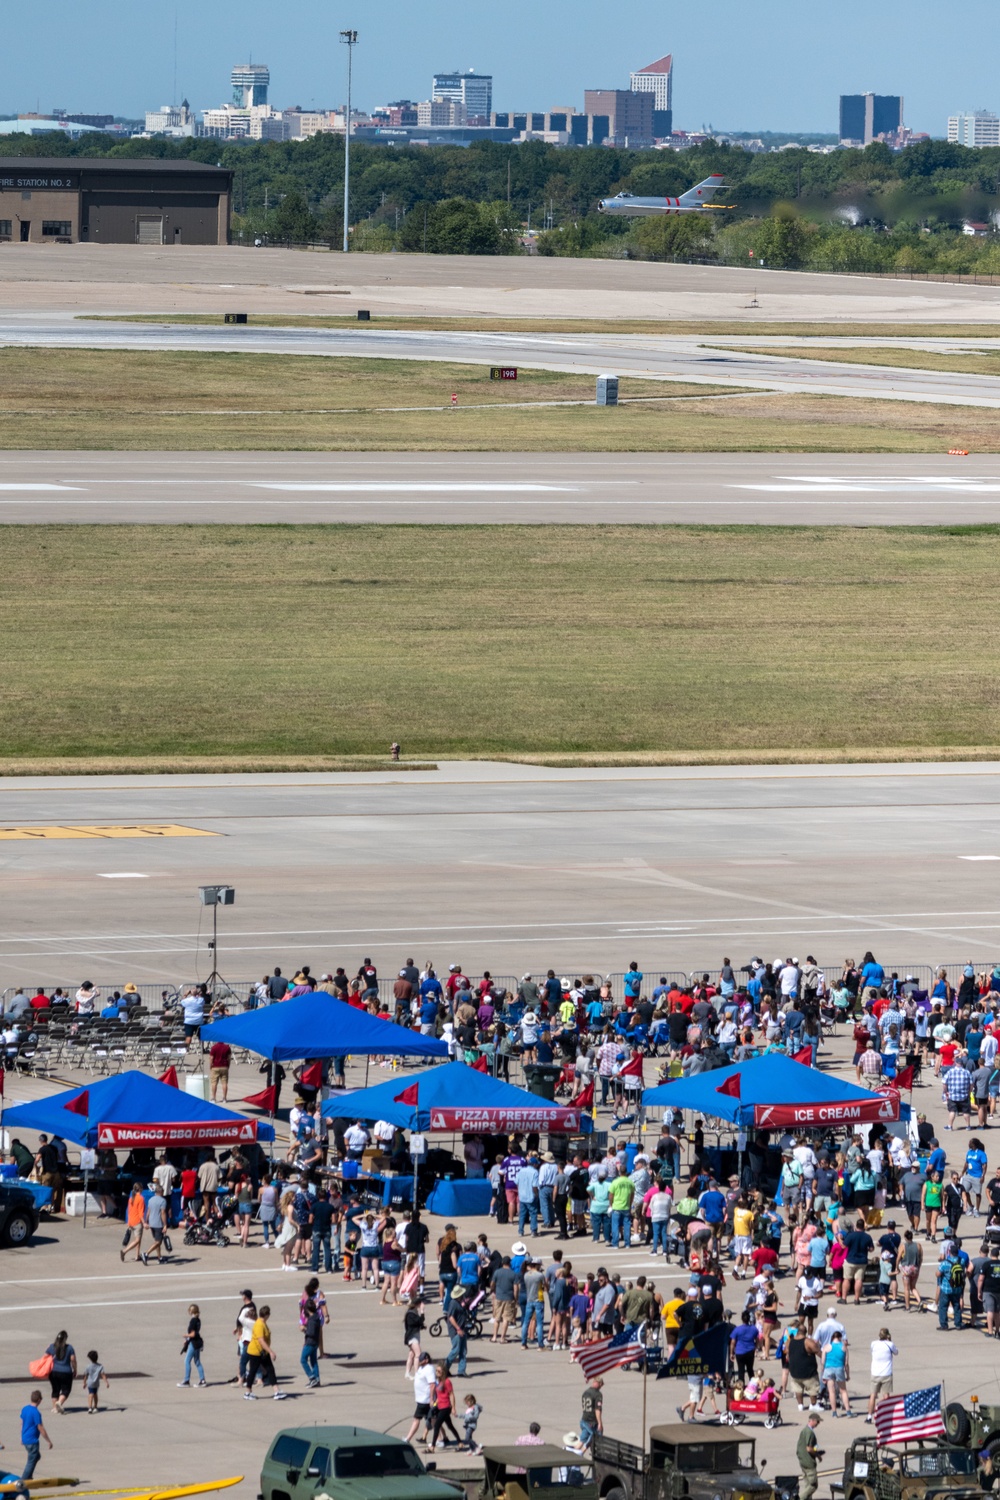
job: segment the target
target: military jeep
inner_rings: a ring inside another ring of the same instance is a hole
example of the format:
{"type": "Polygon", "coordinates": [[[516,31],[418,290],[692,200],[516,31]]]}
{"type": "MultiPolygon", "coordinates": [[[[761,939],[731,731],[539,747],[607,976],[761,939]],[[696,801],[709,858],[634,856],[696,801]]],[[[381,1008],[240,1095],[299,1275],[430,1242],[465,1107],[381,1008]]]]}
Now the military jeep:
{"type": "Polygon", "coordinates": [[[942,1497],[946,1500],[981,1500],[982,1490],[979,1481],[977,1455],[970,1450],[935,1441],[902,1443],[881,1449],[874,1437],[857,1438],[846,1452],[842,1486],[843,1500],[929,1500],[933,1497],[942,1497]]]}
{"type": "Polygon", "coordinates": [[[597,1433],[593,1441],[594,1475],[601,1500],[693,1500],[774,1500],[773,1489],[759,1474],[755,1461],[755,1441],[730,1429],[712,1430],[702,1426],[678,1423],[651,1427],[648,1454],[640,1448],[597,1433]]]}

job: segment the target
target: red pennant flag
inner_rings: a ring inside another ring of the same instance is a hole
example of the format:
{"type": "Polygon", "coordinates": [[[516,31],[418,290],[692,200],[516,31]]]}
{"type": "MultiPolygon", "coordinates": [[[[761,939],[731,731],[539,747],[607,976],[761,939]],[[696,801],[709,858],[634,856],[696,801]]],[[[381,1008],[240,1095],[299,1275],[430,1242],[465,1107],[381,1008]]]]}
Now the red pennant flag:
{"type": "Polygon", "coordinates": [[[418,1102],[418,1084],[414,1083],[402,1091],[400,1095],[394,1097],[393,1102],[402,1103],[408,1105],[417,1106],[418,1102]]]}
{"type": "Polygon", "coordinates": [[[570,1107],[578,1107],[582,1109],[588,1109],[593,1107],[594,1101],[594,1084],[592,1080],[589,1084],[570,1100],[570,1107]]]}
{"type": "Polygon", "coordinates": [[[63,1106],[68,1111],[86,1117],[89,1115],[89,1090],[85,1090],[63,1106]]]}
{"type": "Polygon", "coordinates": [[[270,1113],[274,1111],[276,1105],[277,1095],[276,1087],[272,1085],[254,1095],[245,1097],[242,1102],[249,1104],[254,1107],[270,1113]]]}
{"type": "Polygon", "coordinates": [[[638,1054],[622,1067],[618,1075],[619,1077],[632,1076],[642,1078],[643,1068],[643,1059],[641,1054],[638,1054]]]}
{"type": "Polygon", "coordinates": [[[471,1065],[473,1070],[487,1075],[489,1071],[489,1063],[486,1056],[480,1056],[475,1063],[471,1065]]]}
{"type": "Polygon", "coordinates": [[[915,1069],[912,1065],[897,1071],[894,1082],[895,1089],[912,1091],[914,1083],[914,1077],[915,1069]]]}
{"type": "Polygon", "coordinates": [[[741,1074],[738,1072],[729,1077],[723,1084],[717,1087],[715,1091],[720,1094],[737,1099],[741,1099],[741,1074]]]}
{"type": "Polygon", "coordinates": [[[167,1085],[175,1088],[179,1088],[179,1082],[176,1068],[171,1064],[162,1075],[159,1075],[159,1081],[167,1085]]]}
{"type": "Polygon", "coordinates": [[[792,1060],[807,1066],[812,1066],[812,1047],[807,1045],[792,1055],[792,1060]]]}
{"type": "Polygon", "coordinates": [[[308,1088],[319,1089],[322,1085],[322,1061],[314,1061],[304,1067],[300,1076],[300,1082],[308,1088]]]}

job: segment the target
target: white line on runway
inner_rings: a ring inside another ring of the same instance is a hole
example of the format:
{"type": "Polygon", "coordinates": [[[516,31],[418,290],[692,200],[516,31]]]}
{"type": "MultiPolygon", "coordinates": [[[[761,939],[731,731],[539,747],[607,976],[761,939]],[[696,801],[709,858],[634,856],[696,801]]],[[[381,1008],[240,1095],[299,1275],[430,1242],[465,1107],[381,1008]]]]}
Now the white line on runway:
{"type": "Polygon", "coordinates": [[[0,491],[56,491],[64,493],[77,487],[62,484],[50,483],[22,483],[6,482],[0,484],[0,491]]]}
{"type": "Polygon", "coordinates": [[[366,493],[491,493],[551,493],[572,491],[575,486],[525,483],[436,482],[270,482],[250,481],[251,488],[296,492],[366,493]]]}
{"type": "Polygon", "coordinates": [[[1000,860],[1000,855],[994,854],[982,854],[978,855],[960,855],[959,858],[970,861],[991,861],[1000,860]]]}
{"type": "MultiPolygon", "coordinates": [[[[40,1310],[51,1311],[56,1307],[62,1310],[84,1309],[94,1307],[122,1307],[176,1303],[190,1303],[190,1298],[186,1296],[181,1298],[149,1298],[69,1303],[56,1300],[46,1304],[22,1305],[0,1308],[0,1314],[40,1310]]],[[[232,1302],[238,1294],[234,1292],[223,1296],[199,1296],[199,1302],[232,1302]]],[[[300,1297],[301,1293],[293,1291],[288,1293],[268,1293],[270,1300],[279,1300],[300,1297]]],[[[344,1290],[333,1291],[323,1294],[328,1297],[363,1295],[363,1289],[359,1288],[357,1292],[344,1290]]]]}

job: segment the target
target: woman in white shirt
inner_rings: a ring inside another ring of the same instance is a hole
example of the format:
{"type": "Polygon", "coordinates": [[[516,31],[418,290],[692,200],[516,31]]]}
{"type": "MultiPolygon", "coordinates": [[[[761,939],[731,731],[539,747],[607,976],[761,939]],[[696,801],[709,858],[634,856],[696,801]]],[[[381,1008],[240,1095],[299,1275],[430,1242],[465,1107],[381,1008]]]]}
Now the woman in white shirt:
{"type": "Polygon", "coordinates": [[[85,981],[77,992],[75,999],[75,1008],[78,1016],[91,1016],[95,1014],[96,1003],[100,993],[90,981],[85,981]]]}

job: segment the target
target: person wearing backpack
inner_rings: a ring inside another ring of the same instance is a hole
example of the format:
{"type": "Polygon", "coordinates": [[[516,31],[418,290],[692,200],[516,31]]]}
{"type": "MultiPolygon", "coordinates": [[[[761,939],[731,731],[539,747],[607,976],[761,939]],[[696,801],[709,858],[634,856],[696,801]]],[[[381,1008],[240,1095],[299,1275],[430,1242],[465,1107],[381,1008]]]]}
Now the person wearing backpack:
{"type": "Polygon", "coordinates": [[[962,1312],[962,1301],[965,1284],[966,1270],[961,1260],[955,1252],[941,1256],[937,1270],[938,1300],[938,1321],[939,1329],[947,1331],[948,1327],[948,1311],[950,1307],[953,1311],[955,1328],[959,1329],[963,1327],[962,1312]]]}

